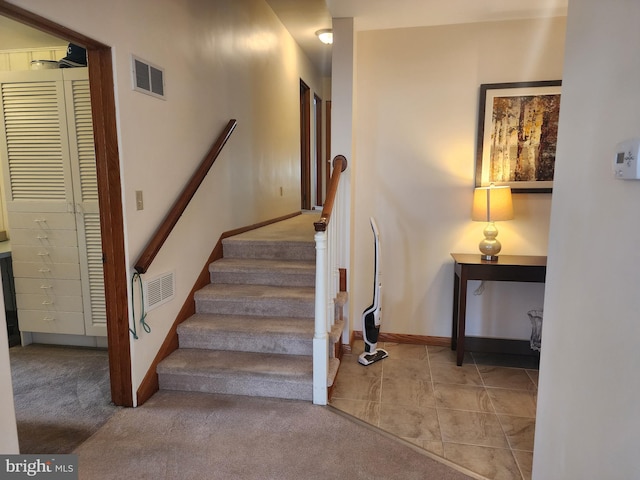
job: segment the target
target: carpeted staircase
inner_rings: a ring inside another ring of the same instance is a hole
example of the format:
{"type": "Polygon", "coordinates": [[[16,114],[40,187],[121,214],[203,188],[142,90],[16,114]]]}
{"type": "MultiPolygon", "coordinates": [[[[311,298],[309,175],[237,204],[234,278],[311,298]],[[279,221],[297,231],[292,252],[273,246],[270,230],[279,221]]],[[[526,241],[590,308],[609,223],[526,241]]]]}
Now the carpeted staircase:
{"type": "MultiPolygon", "coordinates": [[[[179,348],[157,366],[160,389],[312,400],[312,343],[314,332],[315,292],[315,250],[313,222],[319,217],[314,214],[304,214],[223,240],[223,258],[210,264],[211,283],[195,293],[196,314],[178,326],[179,348]]],[[[334,351],[342,330],[342,322],[337,322],[330,335],[330,352],[334,351]]],[[[332,355],[327,386],[331,386],[340,361],[332,355]]]]}

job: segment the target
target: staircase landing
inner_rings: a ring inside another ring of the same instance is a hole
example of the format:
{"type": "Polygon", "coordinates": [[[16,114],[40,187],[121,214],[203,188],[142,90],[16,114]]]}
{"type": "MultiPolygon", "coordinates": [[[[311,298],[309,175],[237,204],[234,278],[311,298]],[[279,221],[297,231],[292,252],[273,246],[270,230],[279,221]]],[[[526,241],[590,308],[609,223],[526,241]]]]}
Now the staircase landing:
{"type": "MultiPolygon", "coordinates": [[[[159,364],[157,369],[161,389],[313,400],[312,367],[315,303],[315,248],[313,223],[320,217],[315,213],[304,214],[223,240],[223,258],[210,264],[211,283],[195,293],[196,314],[178,326],[179,348],[159,364]]],[[[330,337],[330,352],[334,352],[334,344],[340,341],[342,326],[341,320],[333,327],[330,337]]],[[[331,357],[327,385],[331,387],[339,365],[339,359],[331,357]]]]}

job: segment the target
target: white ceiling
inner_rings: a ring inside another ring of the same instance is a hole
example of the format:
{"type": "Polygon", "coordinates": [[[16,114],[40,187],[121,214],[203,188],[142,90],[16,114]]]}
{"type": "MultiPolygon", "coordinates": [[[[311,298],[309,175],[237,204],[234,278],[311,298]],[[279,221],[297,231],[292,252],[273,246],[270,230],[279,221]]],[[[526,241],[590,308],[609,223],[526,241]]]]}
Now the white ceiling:
{"type": "Polygon", "coordinates": [[[327,7],[325,0],[266,0],[281,21],[323,76],[330,76],[331,68],[331,46],[322,44],[315,35],[316,31],[332,27],[332,18],[327,7]]]}
{"type": "Polygon", "coordinates": [[[280,19],[312,61],[326,77],[330,74],[330,47],[320,43],[314,34],[318,29],[331,27],[331,18],[353,17],[356,31],[480,22],[566,16],[568,0],[266,0],[280,19]]]}
{"type": "Polygon", "coordinates": [[[568,0],[325,0],[332,17],[354,17],[356,31],[368,30],[467,23],[561,16],[566,15],[568,0]]]}

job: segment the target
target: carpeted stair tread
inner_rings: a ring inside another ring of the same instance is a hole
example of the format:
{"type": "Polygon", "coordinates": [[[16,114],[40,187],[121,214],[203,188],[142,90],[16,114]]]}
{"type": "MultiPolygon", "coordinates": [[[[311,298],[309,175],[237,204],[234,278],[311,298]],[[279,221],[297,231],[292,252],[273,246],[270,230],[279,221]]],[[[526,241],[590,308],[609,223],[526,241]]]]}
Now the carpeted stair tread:
{"type": "Polygon", "coordinates": [[[222,258],[212,263],[209,267],[211,283],[256,284],[284,286],[315,286],[315,262],[306,260],[288,260],[244,258],[222,258]]]}
{"type": "Polygon", "coordinates": [[[178,349],[159,364],[158,374],[187,372],[191,374],[207,377],[225,376],[231,373],[237,375],[252,376],[256,375],[295,381],[310,379],[312,374],[312,358],[308,356],[295,356],[266,354],[253,352],[236,352],[196,349],[178,349]]]}
{"type": "Polygon", "coordinates": [[[305,301],[314,300],[315,291],[313,287],[291,287],[283,288],[276,286],[248,285],[218,284],[208,284],[195,293],[196,298],[219,298],[223,299],[238,296],[249,298],[267,298],[290,299],[299,299],[305,301]]]}
{"type": "Polygon", "coordinates": [[[313,317],[315,313],[315,289],[311,287],[285,287],[262,285],[210,284],[195,292],[196,313],[212,313],[238,315],[288,316],[295,317],[313,317]]]}
{"type": "Polygon", "coordinates": [[[222,350],[232,350],[297,355],[312,355],[312,341],[314,333],[314,321],[310,318],[282,317],[269,317],[234,315],[196,314],[178,326],[178,331],[180,348],[194,348],[222,350]]]}
{"type": "Polygon", "coordinates": [[[313,242],[301,241],[288,241],[274,242],[273,240],[251,239],[245,239],[234,237],[230,237],[223,240],[223,251],[224,258],[246,258],[315,261],[315,245],[313,242]]]}
{"type": "MultiPolygon", "coordinates": [[[[205,392],[312,400],[312,356],[279,355],[249,352],[226,351],[195,349],[178,349],[162,361],[157,367],[160,389],[205,392]]],[[[331,369],[337,371],[338,360],[330,359],[331,369]]],[[[335,373],[332,373],[331,380],[327,383],[332,383],[335,373]]]]}
{"type": "Polygon", "coordinates": [[[204,333],[221,331],[241,333],[254,333],[256,330],[265,335],[274,334],[289,334],[292,336],[314,334],[314,321],[312,318],[298,317],[266,317],[246,315],[195,314],[184,322],[178,326],[178,332],[190,328],[197,329],[204,333]]]}

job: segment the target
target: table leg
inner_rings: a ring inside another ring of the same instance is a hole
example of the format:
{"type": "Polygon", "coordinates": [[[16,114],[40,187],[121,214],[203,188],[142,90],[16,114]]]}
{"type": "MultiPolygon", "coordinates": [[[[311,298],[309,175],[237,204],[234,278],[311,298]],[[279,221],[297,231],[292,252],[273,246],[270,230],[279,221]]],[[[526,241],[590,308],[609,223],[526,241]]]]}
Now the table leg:
{"type": "Polygon", "coordinates": [[[461,366],[463,362],[464,354],[465,333],[466,321],[466,309],[467,287],[467,274],[463,265],[460,272],[460,276],[458,290],[458,308],[457,337],[456,353],[457,361],[457,365],[461,366]]]}
{"type": "Polygon", "coordinates": [[[458,326],[459,298],[459,285],[460,279],[457,273],[454,272],[453,298],[452,319],[451,349],[456,351],[457,347],[458,326]]]}

